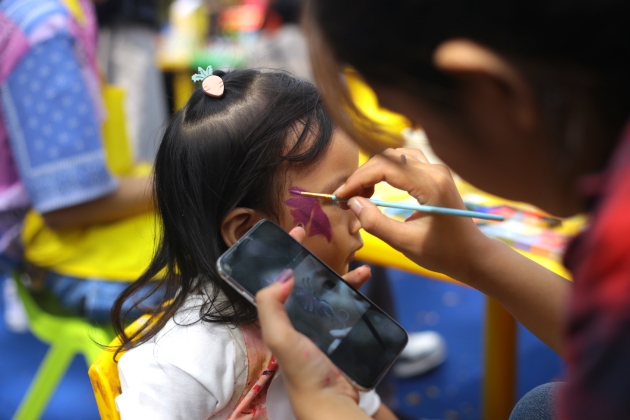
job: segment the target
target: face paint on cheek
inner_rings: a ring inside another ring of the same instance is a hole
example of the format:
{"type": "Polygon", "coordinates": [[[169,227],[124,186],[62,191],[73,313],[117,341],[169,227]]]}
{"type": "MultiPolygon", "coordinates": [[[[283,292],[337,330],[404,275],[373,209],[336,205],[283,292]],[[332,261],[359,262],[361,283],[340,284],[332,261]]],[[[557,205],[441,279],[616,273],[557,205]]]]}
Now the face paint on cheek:
{"type": "Polygon", "coordinates": [[[309,237],[319,235],[323,235],[329,243],[332,238],[332,231],[329,219],[322,208],[319,199],[312,197],[306,197],[299,194],[306,190],[296,187],[290,187],[289,192],[292,197],[284,202],[290,208],[290,212],[294,220],[294,224],[302,223],[305,227],[310,223],[308,234],[309,237]]]}

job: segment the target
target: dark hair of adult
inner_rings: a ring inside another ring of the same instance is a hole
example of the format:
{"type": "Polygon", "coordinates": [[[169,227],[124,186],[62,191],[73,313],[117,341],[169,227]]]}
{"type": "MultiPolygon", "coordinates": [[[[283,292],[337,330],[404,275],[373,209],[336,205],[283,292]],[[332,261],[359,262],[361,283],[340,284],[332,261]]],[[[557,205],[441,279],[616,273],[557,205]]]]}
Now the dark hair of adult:
{"type": "MultiPolygon", "coordinates": [[[[467,39],[489,48],[507,59],[520,70],[534,89],[542,112],[551,129],[560,132],[574,119],[586,114],[594,116],[605,130],[600,141],[610,142],[609,151],[615,143],[630,112],[630,60],[623,58],[630,45],[630,2],[622,0],[478,0],[309,0],[304,14],[306,27],[310,40],[315,77],[333,116],[346,131],[353,133],[352,128],[345,125],[350,120],[346,114],[354,112],[338,75],[343,66],[355,67],[368,83],[403,89],[442,111],[456,114],[458,105],[458,83],[433,64],[433,53],[441,43],[454,39],[467,39]]],[[[355,135],[358,142],[368,147],[375,146],[355,135]]]]}
{"type": "Polygon", "coordinates": [[[237,70],[226,73],[215,71],[224,81],[225,89],[223,96],[218,98],[209,97],[200,89],[196,90],[184,108],[175,114],[165,132],[156,158],[154,172],[154,187],[161,234],[156,253],[146,272],[126,289],[113,305],[112,316],[115,331],[122,339],[122,350],[132,348],[154,336],[176,312],[191,293],[206,294],[204,285],[210,284],[208,300],[200,309],[201,320],[236,325],[254,322],[257,318],[256,308],[225,283],[217,272],[215,264],[219,256],[228,249],[221,236],[221,225],[226,215],[236,207],[244,207],[260,211],[270,219],[277,220],[282,211],[279,204],[285,181],[283,176],[285,165],[307,165],[317,160],[328,147],[334,129],[331,119],[324,110],[315,87],[281,72],[263,72],[255,70],[237,70]],[[134,297],[146,284],[155,284],[153,292],[163,294],[165,302],[162,307],[152,309],[149,313],[161,315],[129,337],[123,333],[129,309],[141,305],[134,297]],[[218,298],[222,293],[227,299],[218,298]]]}

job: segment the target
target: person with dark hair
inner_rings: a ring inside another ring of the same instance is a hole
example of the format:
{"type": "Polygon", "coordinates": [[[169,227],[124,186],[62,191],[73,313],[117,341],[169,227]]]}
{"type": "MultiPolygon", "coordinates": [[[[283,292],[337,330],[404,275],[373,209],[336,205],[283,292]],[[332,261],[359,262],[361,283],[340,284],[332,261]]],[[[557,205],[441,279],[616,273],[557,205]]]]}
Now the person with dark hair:
{"type": "MultiPolygon", "coordinates": [[[[361,267],[348,274],[348,265],[362,244],[358,219],[352,213],[341,210],[331,202],[327,204],[295,194],[296,189],[332,192],[358,167],[358,147],[341,131],[337,130],[322,106],[316,87],[281,72],[261,72],[256,70],[214,71],[208,69],[192,79],[203,82],[203,88],[194,92],[186,106],[175,115],[166,130],[157,154],[154,171],[155,194],[161,233],[158,249],[147,271],[120,296],[112,311],[114,327],[121,338],[119,369],[122,391],[116,402],[122,418],[175,418],[198,419],[219,418],[292,419],[293,415],[275,359],[262,342],[255,307],[226,283],[217,272],[216,260],[260,219],[271,219],[288,231],[298,224],[306,229],[305,246],[349,281],[355,284],[369,278],[369,267],[361,267]],[[153,309],[153,320],[132,334],[124,334],[128,309],[143,305],[134,296],[151,284],[156,293],[164,296],[164,304],[153,309]],[[153,281],[160,272],[162,280],[153,281]]],[[[377,419],[394,419],[374,391],[361,394],[361,410],[377,419]]]]}
{"type": "MultiPolygon", "coordinates": [[[[408,192],[422,204],[464,208],[448,168],[428,163],[421,151],[410,149],[386,150],[356,171],[336,193],[337,197],[350,199],[348,208],[359,218],[364,229],[379,237],[423,267],[449,275],[495,298],[521,323],[569,362],[566,385],[539,390],[559,403],[545,413],[527,411],[531,404],[520,404],[512,418],[552,418],[558,414],[565,419],[630,419],[630,329],[630,212],[630,134],[627,125],[630,108],[630,63],[619,56],[630,46],[629,1],[454,0],[310,0],[305,15],[315,76],[329,109],[338,124],[366,148],[379,149],[364,133],[369,124],[352,105],[339,73],[344,66],[354,67],[374,90],[382,106],[403,114],[423,127],[436,154],[459,175],[481,189],[513,200],[526,201],[562,218],[586,211],[594,216],[587,229],[570,244],[564,259],[574,278],[575,285],[522,256],[503,243],[484,236],[469,219],[416,214],[403,223],[388,218],[362,196],[369,196],[377,182],[385,181],[408,192]]],[[[309,341],[291,328],[280,304],[291,288],[272,286],[257,295],[264,338],[279,360],[298,419],[361,418],[348,385],[343,379],[327,385],[320,375],[334,367],[309,341]]]]}

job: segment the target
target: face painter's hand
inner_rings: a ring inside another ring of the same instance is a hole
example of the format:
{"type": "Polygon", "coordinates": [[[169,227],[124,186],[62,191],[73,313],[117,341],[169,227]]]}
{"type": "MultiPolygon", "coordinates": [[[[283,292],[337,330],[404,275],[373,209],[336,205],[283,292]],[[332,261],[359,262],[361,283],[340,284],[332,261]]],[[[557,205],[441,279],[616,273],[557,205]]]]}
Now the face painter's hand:
{"type": "Polygon", "coordinates": [[[277,282],[260,291],[256,296],[260,324],[264,340],[278,360],[295,416],[298,420],[323,419],[366,419],[370,418],[358,407],[358,392],[315,344],[305,336],[294,329],[285,311],[284,303],[295,285],[291,270],[283,272],[277,282]]]}
{"type": "Polygon", "coordinates": [[[351,199],[348,205],[357,216],[365,230],[383,240],[418,264],[428,269],[446,274],[454,278],[463,277],[488,242],[488,238],[480,232],[471,219],[444,215],[438,215],[416,212],[404,222],[397,221],[385,215],[373,204],[364,198],[372,195],[376,184],[384,181],[396,188],[406,191],[421,204],[462,209],[466,209],[448,168],[443,165],[430,164],[419,149],[402,148],[400,149],[389,149],[373,158],[357,170],[334,194],[341,199],[351,199]]]}

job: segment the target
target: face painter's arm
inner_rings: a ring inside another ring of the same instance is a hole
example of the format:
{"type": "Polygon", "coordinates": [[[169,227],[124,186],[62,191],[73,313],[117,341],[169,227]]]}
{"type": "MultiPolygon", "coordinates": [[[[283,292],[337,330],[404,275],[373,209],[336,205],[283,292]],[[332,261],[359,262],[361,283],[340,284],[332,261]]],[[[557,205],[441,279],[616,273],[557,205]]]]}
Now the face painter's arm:
{"type": "MultiPolygon", "coordinates": [[[[290,276],[281,283],[276,283],[262,290],[256,295],[256,299],[263,338],[278,360],[296,419],[301,420],[318,420],[323,419],[340,420],[371,419],[358,406],[358,392],[315,344],[305,336],[294,329],[285,311],[284,304],[294,285],[294,278],[290,276]]],[[[343,277],[357,288],[370,277],[370,268],[363,266],[343,277]]],[[[299,241],[303,240],[306,234],[302,228],[294,228],[290,234],[299,241]]]]}

